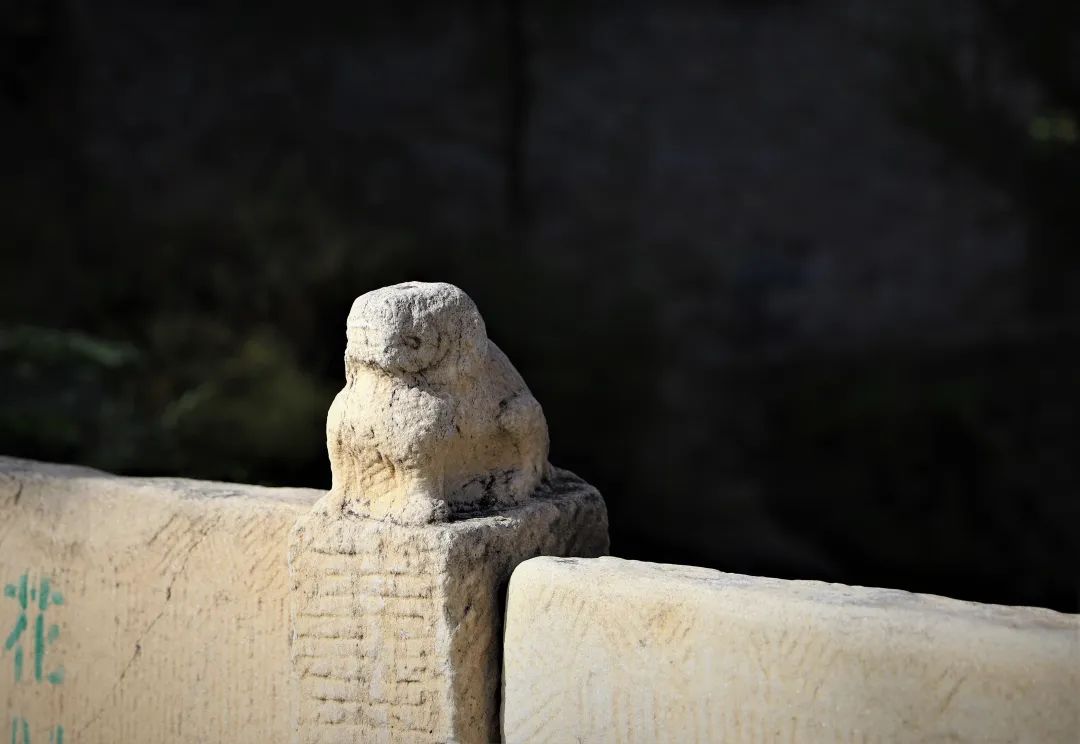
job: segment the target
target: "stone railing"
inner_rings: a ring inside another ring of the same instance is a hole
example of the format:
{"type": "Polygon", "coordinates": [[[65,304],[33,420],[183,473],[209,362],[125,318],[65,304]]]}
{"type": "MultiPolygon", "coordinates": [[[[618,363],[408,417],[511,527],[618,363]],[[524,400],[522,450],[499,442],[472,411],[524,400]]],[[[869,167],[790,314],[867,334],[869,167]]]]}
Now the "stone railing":
{"type": "Polygon", "coordinates": [[[11,587],[0,606],[0,693],[0,741],[22,744],[157,742],[286,742],[291,723],[290,584],[286,554],[290,528],[316,503],[322,492],[169,479],[122,478],[87,469],[0,458],[0,582],[11,587]],[[40,602],[45,584],[60,601],[40,602]]]}
{"type": "Polygon", "coordinates": [[[892,590],[740,576],[701,568],[652,564],[614,559],[536,558],[521,565],[511,580],[505,637],[504,728],[506,742],[620,741],[735,742],[1080,742],[1080,630],[1079,618],[1040,609],[983,605],[892,590]]]}
{"type": "Polygon", "coordinates": [[[607,558],[606,508],[596,489],[547,462],[547,430],[541,408],[505,356],[487,339],[483,322],[468,296],[448,284],[404,284],[359,297],[347,321],[346,384],[331,406],[326,430],[333,480],[330,492],[162,479],[122,478],[87,469],[0,458],[0,580],[6,586],[0,613],[0,694],[12,743],[241,742],[736,741],[1075,741],[1078,727],[1079,618],[1043,610],[998,608],[889,591],[731,576],[703,569],[635,563],[607,558]]]}

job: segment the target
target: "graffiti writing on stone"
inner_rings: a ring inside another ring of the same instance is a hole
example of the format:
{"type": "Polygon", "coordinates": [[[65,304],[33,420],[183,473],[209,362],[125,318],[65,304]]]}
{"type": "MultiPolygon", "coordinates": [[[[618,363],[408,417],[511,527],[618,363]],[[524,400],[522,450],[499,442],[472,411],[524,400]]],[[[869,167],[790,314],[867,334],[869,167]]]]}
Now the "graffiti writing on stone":
{"type": "MultiPolygon", "coordinates": [[[[36,582],[31,582],[29,573],[23,573],[16,582],[4,585],[4,597],[15,602],[14,620],[3,642],[3,655],[11,659],[14,683],[58,685],[64,681],[64,668],[47,659],[48,648],[60,637],[60,625],[51,621],[50,608],[64,605],[64,596],[53,587],[50,578],[42,578],[36,582]]],[[[10,721],[10,744],[32,744],[32,726],[25,717],[17,716],[10,721]]],[[[47,744],[63,744],[64,728],[58,725],[47,730],[47,744]]],[[[44,744],[45,738],[38,736],[39,744],[44,744]]]]}

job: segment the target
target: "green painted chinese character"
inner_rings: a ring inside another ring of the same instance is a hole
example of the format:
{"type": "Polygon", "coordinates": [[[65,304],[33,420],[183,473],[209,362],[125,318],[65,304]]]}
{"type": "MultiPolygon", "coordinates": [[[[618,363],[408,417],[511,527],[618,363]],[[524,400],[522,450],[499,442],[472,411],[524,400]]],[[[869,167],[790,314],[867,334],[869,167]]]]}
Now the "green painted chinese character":
{"type": "Polygon", "coordinates": [[[30,744],[30,731],[28,721],[24,718],[20,719],[13,719],[11,725],[11,744],[30,744]],[[21,740],[19,737],[21,733],[21,740]]]}
{"type": "Polygon", "coordinates": [[[15,682],[21,682],[23,673],[24,661],[23,638],[29,626],[29,614],[36,604],[37,614],[34,620],[34,638],[33,649],[34,677],[37,682],[45,680],[54,685],[63,681],[64,671],[62,667],[48,673],[44,673],[44,658],[47,644],[54,642],[59,636],[59,626],[55,624],[48,625],[46,630],[45,611],[51,605],[62,605],[64,600],[61,594],[52,589],[50,580],[44,577],[37,587],[29,587],[28,574],[24,573],[20,578],[17,585],[9,584],[4,587],[4,597],[16,599],[20,610],[14,627],[4,643],[4,654],[13,650],[15,682]]]}
{"type": "MultiPolygon", "coordinates": [[[[11,728],[11,744],[31,744],[31,733],[29,723],[25,718],[12,719],[11,728]]],[[[63,727],[59,725],[49,731],[49,744],[63,744],[63,739],[64,731],[63,727]]]]}

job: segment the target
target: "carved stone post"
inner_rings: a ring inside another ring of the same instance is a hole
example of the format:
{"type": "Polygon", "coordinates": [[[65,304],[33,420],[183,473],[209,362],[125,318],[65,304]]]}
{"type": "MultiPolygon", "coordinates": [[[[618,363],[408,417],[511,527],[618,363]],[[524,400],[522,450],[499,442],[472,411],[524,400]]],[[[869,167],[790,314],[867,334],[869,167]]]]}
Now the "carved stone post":
{"type": "Polygon", "coordinates": [[[292,578],[292,642],[295,742],[489,742],[498,740],[503,605],[507,580],[516,564],[535,555],[598,556],[608,548],[606,509],[598,492],[573,474],[549,466],[547,429],[541,408],[505,355],[486,336],[485,325],[470,298],[449,284],[407,283],[370,292],[355,301],[347,323],[346,385],[331,405],[326,432],[333,476],[332,490],[293,527],[288,559],[292,578]]]}

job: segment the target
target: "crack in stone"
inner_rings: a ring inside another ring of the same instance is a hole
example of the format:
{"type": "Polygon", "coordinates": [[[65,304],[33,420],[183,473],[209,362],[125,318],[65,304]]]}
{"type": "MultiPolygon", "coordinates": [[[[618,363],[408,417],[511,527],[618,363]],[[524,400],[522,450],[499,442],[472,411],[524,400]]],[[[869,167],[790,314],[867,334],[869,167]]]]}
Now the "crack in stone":
{"type": "Polygon", "coordinates": [[[192,555],[199,546],[207,537],[216,524],[212,523],[203,528],[202,533],[188,549],[180,566],[171,578],[165,592],[165,601],[161,609],[135,641],[133,653],[125,664],[118,678],[109,692],[104,698],[102,704],[89,720],[78,730],[73,738],[80,736],[97,722],[107,709],[109,701],[113,698],[117,691],[141,653],[142,643],[164,615],[171,600],[172,590],[177,581],[184,573],[192,555]]]}

